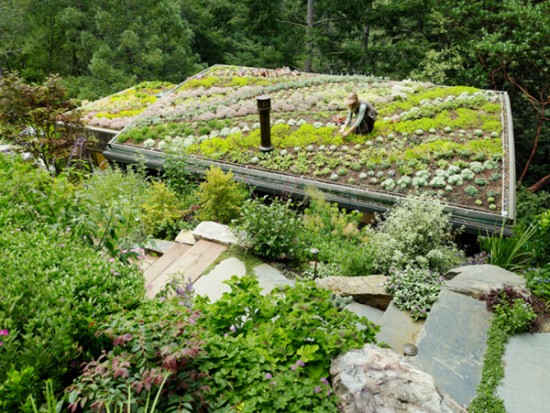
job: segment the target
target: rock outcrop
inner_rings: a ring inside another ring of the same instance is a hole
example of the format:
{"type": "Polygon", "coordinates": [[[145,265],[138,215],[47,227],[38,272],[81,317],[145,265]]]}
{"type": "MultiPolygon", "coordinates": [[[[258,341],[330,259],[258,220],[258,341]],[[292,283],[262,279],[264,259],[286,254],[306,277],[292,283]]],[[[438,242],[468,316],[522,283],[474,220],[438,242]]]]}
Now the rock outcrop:
{"type": "Polygon", "coordinates": [[[431,376],[419,370],[404,357],[399,355],[388,349],[379,348],[368,343],[361,349],[349,351],[335,359],[330,367],[335,391],[342,401],[343,413],[466,413],[465,409],[460,406],[448,396],[437,389],[431,376]]]}

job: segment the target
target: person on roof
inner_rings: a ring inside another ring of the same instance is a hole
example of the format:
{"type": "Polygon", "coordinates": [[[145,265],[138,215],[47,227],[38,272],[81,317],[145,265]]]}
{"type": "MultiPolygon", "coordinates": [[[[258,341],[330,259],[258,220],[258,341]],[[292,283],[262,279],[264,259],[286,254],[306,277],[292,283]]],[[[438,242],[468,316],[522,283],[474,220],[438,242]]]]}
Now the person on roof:
{"type": "Polygon", "coordinates": [[[373,130],[375,121],[377,116],[377,112],[373,105],[365,101],[360,100],[356,92],[353,92],[346,97],[344,101],[348,109],[348,113],[347,118],[343,126],[341,127],[340,132],[344,138],[351,133],[364,135],[369,133],[373,130]],[[354,124],[348,129],[346,129],[351,122],[354,115],[356,119],[354,124]]]}

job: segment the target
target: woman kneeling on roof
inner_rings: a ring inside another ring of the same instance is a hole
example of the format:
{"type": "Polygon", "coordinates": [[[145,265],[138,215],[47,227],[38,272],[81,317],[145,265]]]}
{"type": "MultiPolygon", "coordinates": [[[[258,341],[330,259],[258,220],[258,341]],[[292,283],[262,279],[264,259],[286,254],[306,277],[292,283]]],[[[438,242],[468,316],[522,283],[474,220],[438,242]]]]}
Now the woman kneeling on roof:
{"type": "Polygon", "coordinates": [[[357,93],[354,92],[348,95],[345,99],[345,103],[348,108],[348,114],[345,122],[340,131],[341,135],[345,137],[349,134],[352,133],[364,135],[369,133],[373,130],[375,121],[377,116],[377,110],[368,102],[359,100],[357,93]],[[351,122],[353,116],[357,117],[355,122],[347,131],[346,128],[351,122]]]}

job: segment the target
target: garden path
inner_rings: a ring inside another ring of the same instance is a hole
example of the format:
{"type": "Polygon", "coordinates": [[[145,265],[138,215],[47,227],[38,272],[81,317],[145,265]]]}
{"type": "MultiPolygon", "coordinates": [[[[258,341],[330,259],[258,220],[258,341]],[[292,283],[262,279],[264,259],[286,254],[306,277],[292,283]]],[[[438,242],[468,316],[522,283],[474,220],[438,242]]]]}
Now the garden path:
{"type": "MultiPolygon", "coordinates": [[[[457,275],[443,290],[424,324],[414,323],[391,304],[385,312],[357,303],[348,304],[348,309],[381,325],[377,340],[387,342],[399,354],[405,342],[416,343],[419,354],[409,360],[432,376],[437,386],[460,404],[468,405],[474,396],[481,377],[481,370],[491,316],[486,309],[484,303],[471,297],[475,292],[486,291],[501,284],[505,278],[507,284],[517,278],[515,286],[521,289],[520,277],[494,266],[469,266],[453,270],[457,275]]],[[[240,277],[246,274],[246,266],[238,259],[232,256],[220,262],[207,273],[203,274],[227,247],[217,242],[199,239],[194,246],[178,243],[161,244],[159,250],[164,249],[162,257],[157,259],[148,255],[142,264],[147,285],[147,296],[152,299],[175,274],[185,274],[186,279],[193,280],[196,294],[208,296],[212,302],[218,299],[230,288],[223,282],[235,275],[240,277]]],[[[542,334],[528,334],[512,337],[507,345],[505,359],[505,378],[498,391],[505,404],[508,413],[545,413],[550,402],[550,376],[546,374],[550,367],[550,359],[547,355],[550,344],[550,333],[542,334]]],[[[265,294],[279,285],[292,285],[294,281],[288,279],[275,268],[267,264],[260,264],[253,269],[265,294]]]]}
{"type": "Polygon", "coordinates": [[[174,276],[183,275],[186,280],[196,281],[202,274],[227,248],[226,246],[206,240],[199,240],[195,245],[191,246],[184,244],[176,243],[172,246],[144,272],[146,291],[146,297],[152,298],[165,287],[165,286],[174,276]]]}

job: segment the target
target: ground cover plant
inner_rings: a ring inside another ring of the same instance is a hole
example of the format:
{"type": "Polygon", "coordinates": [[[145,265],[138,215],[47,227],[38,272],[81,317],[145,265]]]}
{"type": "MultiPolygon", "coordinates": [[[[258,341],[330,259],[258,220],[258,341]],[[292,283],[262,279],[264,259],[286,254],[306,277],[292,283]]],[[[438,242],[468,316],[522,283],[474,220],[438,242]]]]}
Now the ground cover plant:
{"type": "Polygon", "coordinates": [[[169,148],[192,156],[276,172],[308,177],[317,180],[400,194],[426,192],[444,197],[448,202],[490,212],[500,212],[504,207],[502,184],[507,177],[502,162],[506,147],[502,133],[502,96],[496,92],[479,90],[469,87],[440,87],[427,83],[409,81],[399,82],[364,76],[336,76],[302,73],[285,69],[269,70],[215,65],[160,99],[137,118],[116,140],[121,143],[151,150],[165,151],[169,148]],[[366,136],[340,137],[338,125],[346,114],[342,99],[353,89],[363,98],[374,103],[379,113],[374,131],[366,136]],[[260,139],[255,97],[270,94],[272,102],[272,140],[275,150],[264,154],[258,150],[260,139]]]}
{"type": "Polygon", "coordinates": [[[261,411],[302,412],[306,410],[325,412],[338,412],[336,399],[331,389],[328,371],[331,359],[341,352],[373,341],[377,327],[347,311],[339,311],[327,290],[319,290],[311,283],[299,283],[294,287],[262,295],[256,277],[234,277],[229,283],[231,291],[212,304],[205,299],[193,299],[190,286],[177,287],[175,298],[151,301],[131,313],[117,315],[102,326],[102,331],[113,341],[113,349],[100,358],[88,364],[83,373],[67,391],[70,410],[94,411],[105,406],[136,409],[160,393],[157,405],[159,411],[203,412],[254,412],[261,411]],[[356,322],[362,322],[367,328],[359,331],[356,322]]]}
{"type": "Polygon", "coordinates": [[[502,413],[506,412],[503,401],[499,398],[496,391],[499,384],[504,377],[504,366],[502,361],[505,351],[505,345],[509,337],[529,330],[537,316],[533,308],[531,299],[515,291],[506,285],[503,289],[490,291],[484,298],[488,309],[493,312],[493,318],[488,332],[487,349],[485,353],[481,381],[477,388],[477,393],[467,410],[472,413],[489,412],[502,413]]]}
{"type": "Polygon", "coordinates": [[[82,114],[82,120],[85,124],[98,127],[115,130],[120,130],[129,123],[149,106],[158,100],[162,93],[176,86],[168,82],[152,81],[145,81],[126,90],[93,102],[84,101],[81,108],[82,114]]]}

